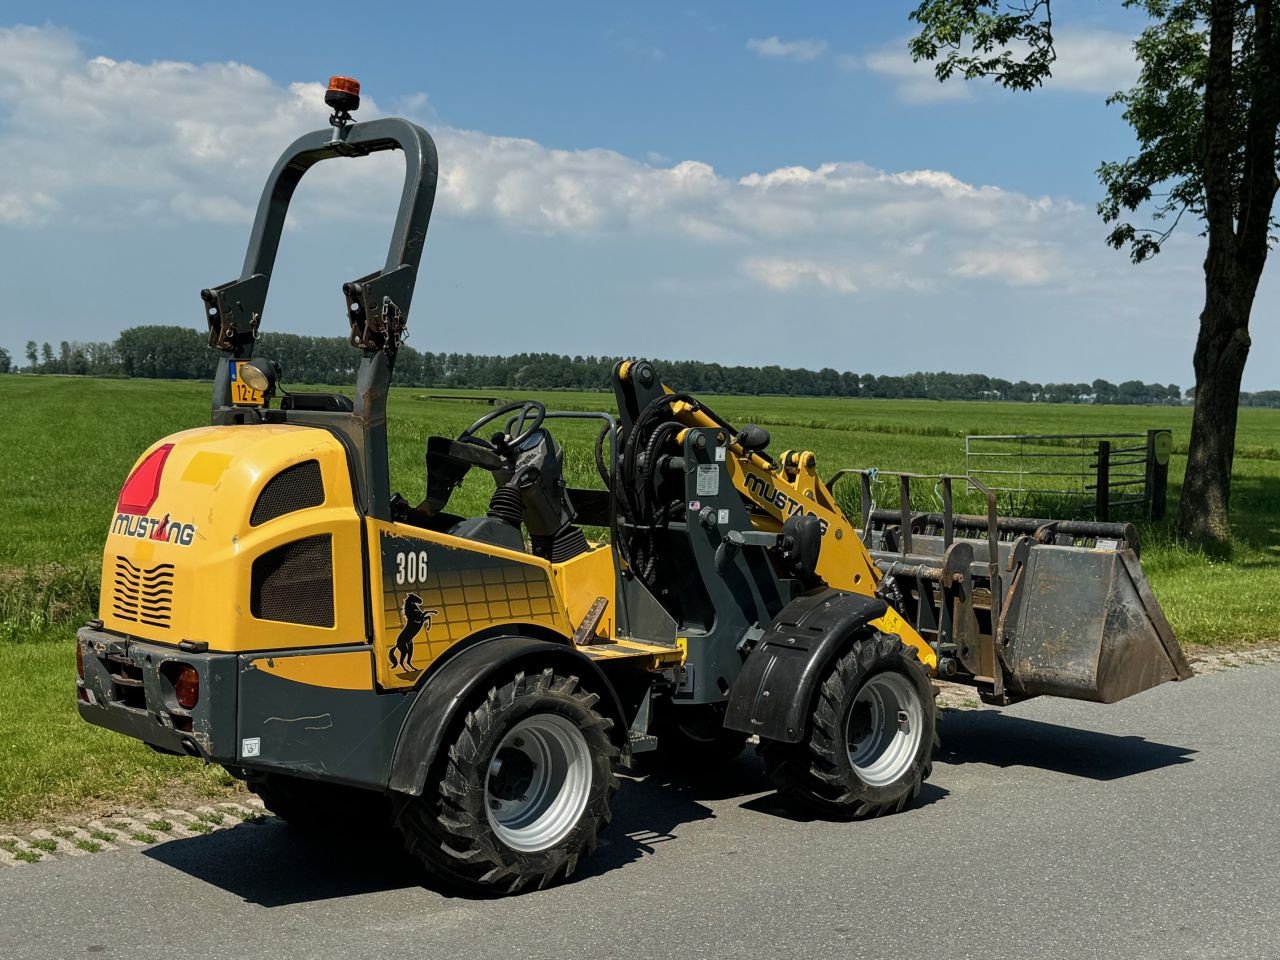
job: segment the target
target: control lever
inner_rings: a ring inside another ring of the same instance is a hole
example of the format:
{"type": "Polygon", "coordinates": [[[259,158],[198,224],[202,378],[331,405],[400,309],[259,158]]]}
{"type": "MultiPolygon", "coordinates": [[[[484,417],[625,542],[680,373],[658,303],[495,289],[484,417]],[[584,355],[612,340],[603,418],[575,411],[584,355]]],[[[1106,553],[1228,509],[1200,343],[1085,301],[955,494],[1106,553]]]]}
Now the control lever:
{"type": "Polygon", "coordinates": [[[759,546],[769,548],[778,546],[782,534],[752,530],[746,531],[738,530],[729,530],[716,550],[714,564],[718,572],[723,573],[743,546],[759,546]]]}

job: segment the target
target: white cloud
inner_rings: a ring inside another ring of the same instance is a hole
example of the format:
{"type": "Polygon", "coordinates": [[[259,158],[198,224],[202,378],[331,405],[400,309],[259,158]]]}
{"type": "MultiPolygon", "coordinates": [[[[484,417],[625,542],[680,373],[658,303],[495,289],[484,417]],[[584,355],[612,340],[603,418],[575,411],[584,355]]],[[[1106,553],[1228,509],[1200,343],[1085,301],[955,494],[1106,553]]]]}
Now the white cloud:
{"type": "MultiPolygon", "coordinates": [[[[1068,27],[1055,30],[1055,47],[1057,58],[1052,67],[1052,76],[1044,86],[1048,90],[1107,95],[1117,90],[1127,88],[1136,81],[1138,70],[1132,35],[1113,31],[1068,27]]],[[[844,55],[838,58],[839,65],[848,71],[867,70],[893,80],[899,98],[907,102],[920,103],[969,99],[977,91],[991,88],[991,84],[979,81],[970,83],[957,76],[944,83],[937,81],[934,63],[912,61],[905,37],[860,56],[844,55]]]]}
{"type": "Polygon", "coordinates": [[[59,205],[55,199],[42,192],[19,193],[14,191],[0,192],[0,224],[12,226],[22,226],[43,225],[57,210],[59,205]]]}
{"type": "MultiPolygon", "coordinates": [[[[856,161],[785,167],[731,179],[698,160],[641,162],[607,149],[561,150],[528,140],[432,124],[441,162],[436,208],[439,217],[490,221],[508,230],[580,236],[620,233],[657,236],[703,247],[726,246],[739,266],[739,276],[780,292],[819,288],[847,296],[873,290],[925,291],[975,278],[1016,286],[1086,281],[1096,270],[1068,250],[1101,249],[1093,216],[1070,203],[963,182],[943,170],[884,171],[856,161]],[[1051,250],[1041,242],[1048,235],[1060,244],[1051,250]]],[[[0,197],[0,223],[34,229],[50,223],[86,227],[133,222],[157,228],[176,223],[248,223],[263,180],[279,151],[294,137],[325,124],[319,83],[278,84],[253,67],[237,64],[141,63],[86,58],[68,35],[55,29],[0,29],[0,100],[13,106],[0,127],[0,182],[11,186],[0,197]]],[[[398,157],[381,155],[346,164],[324,164],[308,175],[296,205],[295,224],[348,221],[391,209],[399,190],[398,157]]],[[[429,101],[423,96],[401,99],[401,108],[429,110],[429,101]]],[[[366,96],[360,116],[378,116],[378,104],[366,96]]]]}
{"type": "Polygon", "coordinates": [[[747,41],[746,48],[762,57],[793,60],[803,62],[813,61],[821,57],[827,51],[827,42],[815,39],[801,39],[785,41],[775,35],[762,39],[752,38],[747,41]]]}
{"type": "Polygon", "coordinates": [[[1127,89],[1135,83],[1138,75],[1138,64],[1133,46],[1135,38],[1128,34],[1102,30],[1082,29],[1065,29],[1056,34],[1057,59],[1052,68],[1053,78],[1047,83],[1054,88],[1107,95],[1121,89],[1127,89]]]}
{"type": "Polygon", "coordinates": [[[837,62],[843,69],[851,71],[866,70],[889,78],[895,83],[897,95],[901,100],[911,103],[923,103],[969,99],[973,95],[968,85],[958,80],[942,83],[937,80],[932,63],[913,61],[907,52],[905,40],[874,50],[863,56],[842,55],[837,62]]]}
{"type": "MultiPolygon", "coordinates": [[[[795,258],[762,256],[744,258],[738,265],[743,274],[764,287],[781,292],[819,288],[840,294],[850,295],[869,290],[929,292],[935,288],[935,282],[927,277],[915,275],[896,266],[890,258],[866,259],[844,262],[801,257],[795,258]]],[[[850,251],[850,257],[866,257],[865,253],[850,251]]]]}
{"type": "Polygon", "coordinates": [[[1040,249],[987,247],[979,249],[967,250],[958,254],[949,272],[954,276],[968,278],[996,278],[1014,286],[1033,286],[1047,283],[1054,275],[1052,255],[1047,251],[1040,249]]]}
{"type": "Polygon", "coordinates": [[[761,284],[773,290],[786,291],[808,284],[813,284],[838,293],[851,294],[859,291],[852,269],[846,265],[817,262],[812,260],[761,257],[745,259],[741,265],[744,272],[761,284]]]}

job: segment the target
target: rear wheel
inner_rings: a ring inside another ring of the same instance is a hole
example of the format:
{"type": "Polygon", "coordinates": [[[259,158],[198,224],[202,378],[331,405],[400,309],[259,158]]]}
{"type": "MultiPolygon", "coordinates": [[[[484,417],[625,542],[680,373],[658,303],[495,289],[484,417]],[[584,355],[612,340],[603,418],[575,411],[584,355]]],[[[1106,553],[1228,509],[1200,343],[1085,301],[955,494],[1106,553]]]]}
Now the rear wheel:
{"type": "Polygon", "coordinates": [[[937,745],[936,710],[931,685],[914,647],[903,644],[897,637],[871,631],[855,640],[823,678],[811,716],[808,738],[799,744],[766,743],[761,746],[771,779],[785,798],[825,815],[851,819],[876,816],[901,810],[917,796],[932,767],[932,756],[937,745]]]}
{"type": "Polygon", "coordinates": [[[465,714],[439,758],[432,779],[419,797],[402,797],[397,801],[396,822],[408,850],[435,873],[457,887],[515,892],[526,887],[542,887],[570,876],[581,858],[595,850],[598,833],[611,818],[610,801],[618,785],[612,768],[619,751],[608,736],[612,722],[594,708],[599,696],[580,688],[577,676],[557,674],[549,667],[539,673],[521,673],[490,688],[483,701],[465,714]]]}

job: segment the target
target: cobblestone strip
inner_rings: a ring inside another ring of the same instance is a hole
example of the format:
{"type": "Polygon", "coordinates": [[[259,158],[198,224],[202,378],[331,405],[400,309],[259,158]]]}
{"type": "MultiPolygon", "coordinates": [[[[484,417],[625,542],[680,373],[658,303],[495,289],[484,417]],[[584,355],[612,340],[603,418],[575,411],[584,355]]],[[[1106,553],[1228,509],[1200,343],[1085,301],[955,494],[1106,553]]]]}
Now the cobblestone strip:
{"type": "Polygon", "coordinates": [[[30,832],[25,835],[0,834],[0,869],[71,857],[79,857],[132,847],[142,847],[173,840],[197,837],[244,824],[261,822],[267,815],[260,801],[252,796],[234,800],[201,805],[191,810],[169,808],[112,813],[93,820],[68,819],[30,832]]]}

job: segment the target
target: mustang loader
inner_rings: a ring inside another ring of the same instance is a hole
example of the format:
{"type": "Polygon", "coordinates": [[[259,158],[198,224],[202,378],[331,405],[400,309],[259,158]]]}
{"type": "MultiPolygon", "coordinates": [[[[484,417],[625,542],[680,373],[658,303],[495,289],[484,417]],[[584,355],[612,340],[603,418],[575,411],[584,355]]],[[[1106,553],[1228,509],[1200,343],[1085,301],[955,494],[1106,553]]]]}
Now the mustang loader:
{"type": "Polygon", "coordinates": [[[393,828],[409,851],[454,887],[514,891],[567,878],[609,820],[617,766],[654,747],[702,763],[734,756],[755,736],[772,780],[786,798],[833,818],[864,818],[904,809],[929,774],[936,741],[933,677],[971,685],[991,704],[1044,695],[1110,702],[1191,673],[1139,565],[1137,536],[1130,525],[1006,518],[955,514],[949,478],[932,478],[945,509],[932,515],[911,509],[910,475],[900,475],[900,506],[872,509],[869,474],[843,470],[824,483],[813,452],[770,453],[765,429],[731,425],[694,397],[665,386],[649,361],[619,362],[612,375],[618,413],[555,413],[534,399],[495,408],[455,437],[431,436],[426,445],[425,498],[415,506],[390,490],[385,408],[398,348],[403,341],[437,183],[437,153],[429,134],[403,118],[353,122],[359,84],[335,77],[325,98],[334,111],[330,128],[302,136],[278,159],[262,194],[240,278],[201,292],[217,362],[210,426],[170,435],[145,451],[124,483],[105,544],[99,617],[77,632],[78,708],[84,720],[142,740],[161,751],[199,757],[243,778],[272,811],[302,828],[393,828]],[[399,149],[407,162],[398,215],[384,267],[343,285],[352,346],[362,353],[354,396],[291,392],[272,405],[280,368],[252,354],[293,189],[315,163],[399,149]],[[553,420],[595,419],[601,489],[568,489],[553,420]],[[495,487],[486,514],[470,518],[448,512],[451,495],[471,470],[489,472],[495,487]],[[864,485],[860,529],[840,510],[831,487],[847,474],[864,485]],[[589,542],[582,526],[609,529],[608,543],[589,542]]]}

